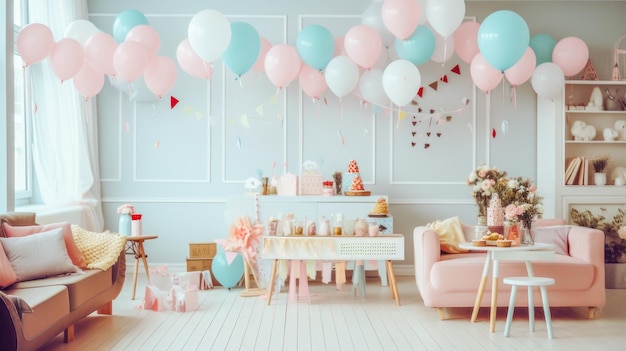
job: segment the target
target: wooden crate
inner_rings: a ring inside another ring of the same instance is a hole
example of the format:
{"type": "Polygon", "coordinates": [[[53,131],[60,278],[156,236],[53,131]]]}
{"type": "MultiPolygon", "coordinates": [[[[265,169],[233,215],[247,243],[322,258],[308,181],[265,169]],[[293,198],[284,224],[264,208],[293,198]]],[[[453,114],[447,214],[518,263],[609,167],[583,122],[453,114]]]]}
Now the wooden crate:
{"type": "Polygon", "coordinates": [[[187,272],[198,271],[204,271],[206,270],[211,271],[212,282],[214,286],[222,286],[215,278],[211,270],[212,258],[186,258],[187,268],[187,272]]]}
{"type": "Polygon", "coordinates": [[[217,250],[216,243],[189,243],[189,258],[213,258],[216,254],[217,250]]]}

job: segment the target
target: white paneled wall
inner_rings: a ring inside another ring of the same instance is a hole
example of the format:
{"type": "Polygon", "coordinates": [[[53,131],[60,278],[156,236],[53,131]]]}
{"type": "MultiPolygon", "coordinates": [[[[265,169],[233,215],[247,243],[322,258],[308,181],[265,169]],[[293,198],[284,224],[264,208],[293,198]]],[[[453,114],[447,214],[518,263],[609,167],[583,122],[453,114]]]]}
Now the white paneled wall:
{"type": "MultiPolygon", "coordinates": [[[[250,71],[238,79],[217,60],[210,81],[192,77],[179,69],[176,85],[162,100],[143,93],[130,99],[133,92],[146,93],[138,81],[121,91],[107,84],[97,98],[103,201],[107,229],[115,230],[117,226],[117,206],[132,202],[144,216],[144,232],[159,235],[159,239],[146,244],[150,262],[184,265],[188,242],[210,241],[226,237],[229,224],[224,218],[227,200],[244,192],[243,180],[259,174],[270,177],[286,172],[299,173],[302,161],[313,160],[319,164],[321,173],[328,179],[334,171],[345,171],[350,158],[358,160],[366,188],[374,193],[388,195],[396,232],[406,234],[406,264],[413,264],[412,231],[415,226],[456,215],[471,223],[477,212],[464,178],[473,168],[485,162],[505,169],[512,175],[536,178],[537,108],[536,97],[529,82],[515,89],[515,104],[510,86],[501,84],[489,96],[472,86],[469,65],[454,57],[444,64],[432,62],[419,66],[424,90],[416,105],[391,109],[364,104],[356,92],[340,100],[327,90],[318,102],[301,93],[297,80],[278,92],[263,73],[250,71]],[[181,101],[170,109],[170,95],[181,101]],[[458,63],[460,75],[450,71],[458,63]],[[448,83],[439,79],[445,75],[448,83]]],[[[324,25],[338,38],[360,21],[360,15],[371,2],[354,0],[338,1],[242,1],[220,2],[134,0],[109,2],[90,0],[90,21],[111,34],[114,17],[123,10],[134,8],[144,13],[162,39],[159,54],[175,58],[176,47],[186,36],[188,23],[193,15],[207,7],[221,11],[231,21],[244,21],[253,25],[262,36],[274,44],[286,43],[294,45],[300,28],[313,24],[324,25]]],[[[532,34],[546,33],[558,38],[573,35],[586,41],[599,74],[606,73],[613,41],[626,32],[622,17],[625,9],[624,2],[577,2],[576,7],[567,6],[569,2],[467,1],[466,15],[479,21],[497,9],[510,9],[525,17],[532,34]]],[[[392,60],[397,54],[391,49],[386,53],[392,60]]]]}

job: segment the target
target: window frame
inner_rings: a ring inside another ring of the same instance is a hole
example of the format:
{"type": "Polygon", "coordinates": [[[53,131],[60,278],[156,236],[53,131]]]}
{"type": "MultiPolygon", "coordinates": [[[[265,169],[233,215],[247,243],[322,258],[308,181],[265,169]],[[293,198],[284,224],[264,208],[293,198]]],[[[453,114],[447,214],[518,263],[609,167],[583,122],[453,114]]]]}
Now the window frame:
{"type": "MultiPolygon", "coordinates": [[[[21,139],[25,141],[23,146],[25,158],[24,182],[19,183],[25,183],[25,189],[17,189],[18,182],[16,173],[14,193],[16,206],[29,204],[33,196],[33,177],[32,148],[32,111],[31,104],[27,102],[30,101],[30,95],[28,89],[28,75],[21,71],[19,77],[23,77],[21,91],[22,101],[22,112],[24,121],[23,123],[24,129],[23,136],[18,137],[17,123],[14,123],[14,147],[16,151],[19,150],[16,143],[21,139]]],[[[21,10],[20,16],[22,25],[14,24],[14,46],[13,50],[14,60],[14,64],[23,62],[17,50],[17,36],[24,25],[28,23],[27,8],[27,0],[15,0],[13,4],[19,3],[19,7],[14,5],[14,17],[15,19],[15,11],[21,10]]],[[[14,161],[13,170],[15,174],[17,171],[17,162],[14,161]]],[[[18,94],[14,90],[14,105],[18,94]]],[[[19,78],[14,76],[14,82],[19,78]]],[[[18,88],[14,84],[14,89],[18,88]]],[[[16,116],[14,108],[14,118],[16,116]]],[[[22,135],[21,130],[18,134],[22,135]]]]}

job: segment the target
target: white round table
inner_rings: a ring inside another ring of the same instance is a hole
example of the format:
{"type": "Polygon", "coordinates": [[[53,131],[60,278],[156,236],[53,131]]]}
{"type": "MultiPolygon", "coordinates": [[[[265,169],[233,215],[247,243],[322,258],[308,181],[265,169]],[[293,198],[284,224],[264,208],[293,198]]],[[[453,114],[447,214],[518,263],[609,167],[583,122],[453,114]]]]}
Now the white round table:
{"type": "Polygon", "coordinates": [[[476,320],[484,292],[489,271],[491,261],[493,261],[492,286],[492,291],[490,311],[490,331],[495,332],[495,323],[497,307],[498,272],[499,268],[498,260],[494,260],[491,252],[500,251],[519,251],[542,250],[554,250],[554,245],[545,243],[536,243],[533,245],[521,245],[508,247],[486,246],[475,246],[470,242],[468,242],[459,244],[459,247],[470,251],[486,251],[487,253],[483,270],[482,276],[472,314],[471,322],[475,322],[476,320]]]}

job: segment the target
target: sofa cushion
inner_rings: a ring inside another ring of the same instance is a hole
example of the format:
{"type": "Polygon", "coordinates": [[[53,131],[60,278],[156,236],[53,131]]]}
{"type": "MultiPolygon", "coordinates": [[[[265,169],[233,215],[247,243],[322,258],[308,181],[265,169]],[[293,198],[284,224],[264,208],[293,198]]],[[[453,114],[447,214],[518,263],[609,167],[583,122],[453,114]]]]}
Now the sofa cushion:
{"type": "Polygon", "coordinates": [[[21,282],[16,283],[12,288],[22,289],[26,289],[50,286],[65,286],[69,292],[70,310],[74,311],[99,293],[111,287],[112,281],[112,269],[104,271],[97,269],[85,270],[84,273],[63,276],[51,277],[47,278],[21,282]]]}
{"type": "Polygon", "coordinates": [[[63,286],[50,286],[30,289],[21,289],[12,287],[4,291],[7,294],[17,296],[25,301],[32,309],[34,313],[27,313],[22,315],[22,326],[25,338],[30,339],[34,338],[47,330],[53,325],[57,323],[61,323],[65,325],[69,316],[69,297],[67,289],[63,286]]]}
{"type": "Polygon", "coordinates": [[[18,281],[22,281],[48,277],[61,274],[77,272],[77,268],[72,263],[66,249],[61,228],[57,228],[50,231],[23,237],[0,238],[5,253],[10,262],[18,281]]]}
{"type": "Polygon", "coordinates": [[[440,250],[447,253],[462,253],[468,250],[462,249],[457,245],[465,241],[465,237],[461,223],[458,216],[456,216],[440,221],[438,220],[433,223],[428,224],[427,226],[434,229],[438,234],[440,238],[440,250]]]}
{"type": "MultiPolygon", "coordinates": [[[[482,276],[482,271],[485,261],[485,253],[468,253],[462,254],[441,255],[441,260],[433,265],[431,273],[431,284],[438,291],[447,293],[452,292],[476,292],[482,276]]],[[[592,286],[595,278],[594,266],[574,257],[563,255],[556,255],[555,259],[550,261],[533,262],[533,269],[536,276],[554,277],[557,283],[549,289],[559,290],[580,291],[588,289],[592,286]]],[[[527,273],[523,262],[511,262],[501,261],[499,265],[499,275],[501,279],[508,276],[525,276],[527,273]]],[[[501,283],[498,289],[510,290],[510,286],[501,283]]],[[[486,290],[490,292],[491,284],[487,284],[486,290]]]]}
{"type": "Polygon", "coordinates": [[[7,257],[0,241],[0,289],[4,289],[17,281],[17,277],[11,265],[11,263],[7,257]]]}
{"type": "Polygon", "coordinates": [[[562,226],[558,225],[554,226],[537,227],[533,229],[534,241],[540,243],[546,243],[554,245],[555,249],[555,253],[563,255],[569,255],[568,244],[568,237],[570,226],[562,226]]]}
{"type": "Polygon", "coordinates": [[[2,223],[3,228],[8,237],[21,237],[48,231],[52,229],[61,228],[63,232],[63,236],[67,251],[74,265],[80,268],[86,268],[85,258],[75,243],[71,228],[70,223],[66,222],[61,222],[57,223],[53,223],[44,225],[22,226],[12,226],[7,223],[2,223]]]}

